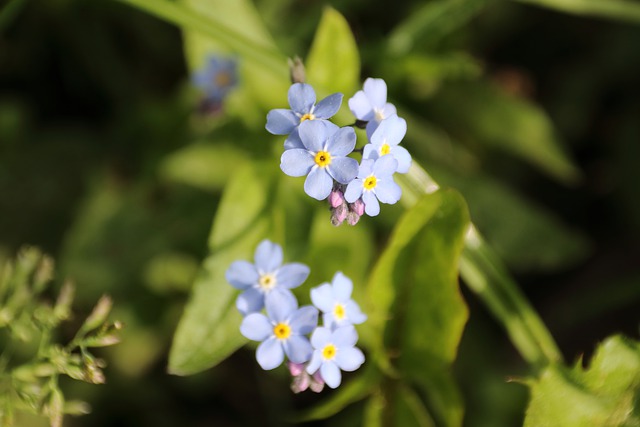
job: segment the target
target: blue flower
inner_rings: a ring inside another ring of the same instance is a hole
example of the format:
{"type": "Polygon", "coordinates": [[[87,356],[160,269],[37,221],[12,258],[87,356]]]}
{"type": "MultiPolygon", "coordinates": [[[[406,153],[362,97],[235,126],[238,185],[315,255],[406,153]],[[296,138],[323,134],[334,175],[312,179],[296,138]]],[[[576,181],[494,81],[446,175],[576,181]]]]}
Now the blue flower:
{"type": "Polygon", "coordinates": [[[307,175],[304,186],[305,192],[310,196],[318,200],[325,200],[329,195],[333,187],[334,180],[345,185],[355,178],[358,171],[358,165],[357,160],[345,157],[355,149],[356,137],[355,131],[349,127],[341,128],[327,121],[306,121],[299,126],[299,136],[304,148],[291,148],[282,154],[280,167],[285,174],[296,177],[307,175]]]}
{"type": "Polygon", "coordinates": [[[383,120],[371,136],[370,140],[370,144],[365,145],[363,153],[363,158],[377,158],[388,154],[393,156],[398,162],[397,173],[407,173],[411,164],[411,156],[405,148],[398,145],[405,136],[407,128],[406,121],[394,114],[383,120]]]}
{"type": "Polygon", "coordinates": [[[364,322],[368,317],[360,311],[360,307],[351,298],[353,284],[351,280],[341,272],[337,272],[334,276],[331,284],[325,283],[311,290],[311,299],[313,303],[323,314],[324,326],[332,328],[335,326],[339,327],[348,324],[359,324],[364,322]]]}
{"type": "Polygon", "coordinates": [[[306,369],[308,374],[314,374],[319,370],[322,378],[327,385],[332,388],[337,388],[341,382],[341,371],[353,371],[359,368],[363,364],[365,359],[362,351],[355,347],[358,337],[356,330],[351,324],[332,330],[326,327],[320,327],[316,328],[311,337],[311,344],[314,349],[312,357],[306,369]]]}
{"type": "Polygon", "coordinates": [[[312,332],[317,325],[318,310],[311,306],[298,307],[297,299],[290,293],[273,292],[266,296],[266,308],[267,316],[261,313],[252,313],[245,317],[241,323],[240,330],[243,336],[254,341],[261,341],[256,353],[256,358],[261,367],[266,370],[271,370],[283,363],[285,354],[292,363],[305,363],[310,359],[312,352],[312,347],[306,335],[312,332]]]}
{"type": "Polygon", "coordinates": [[[353,203],[361,197],[365,205],[365,212],[370,216],[374,216],[378,215],[380,209],[378,201],[389,204],[393,204],[397,202],[401,195],[401,188],[394,182],[392,174],[396,171],[398,163],[396,159],[391,156],[383,156],[376,159],[363,159],[356,179],[349,183],[345,192],[344,197],[349,203],[353,203]]]}
{"type": "Polygon", "coordinates": [[[381,121],[389,117],[397,112],[395,106],[387,101],[387,87],[385,81],[382,79],[369,78],[364,81],[363,90],[357,92],[348,102],[349,108],[358,120],[364,121],[368,122],[366,128],[367,135],[369,139],[381,121]]]}
{"type": "Polygon", "coordinates": [[[268,113],[266,128],[269,132],[275,135],[288,135],[295,131],[301,123],[318,119],[328,119],[338,112],[341,104],[343,96],[340,92],[330,95],[315,105],[316,95],[313,89],[310,85],[303,83],[295,83],[289,88],[288,95],[288,101],[291,109],[273,109],[268,113]]]}
{"type": "Polygon", "coordinates": [[[206,62],[203,68],[195,73],[192,78],[192,83],[204,93],[204,102],[212,106],[219,105],[229,92],[232,89],[237,85],[237,62],[233,59],[226,59],[217,55],[211,55],[206,62]]]}
{"type": "Polygon", "coordinates": [[[254,257],[255,264],[245,261],[234,261],[226,271],[226,279],[233,287],[245,291],[236,299],[236,306],[243,315],[261,310],[264,305],[265,296],[275,291],[289,293],[289,289],[297,287],[306,280],[310,272],[309,268],[305,265],[300,263],[291,263],[282,265],[283,259],[282,247],[268,240],[263,240],[256,249],[254,257]]]}

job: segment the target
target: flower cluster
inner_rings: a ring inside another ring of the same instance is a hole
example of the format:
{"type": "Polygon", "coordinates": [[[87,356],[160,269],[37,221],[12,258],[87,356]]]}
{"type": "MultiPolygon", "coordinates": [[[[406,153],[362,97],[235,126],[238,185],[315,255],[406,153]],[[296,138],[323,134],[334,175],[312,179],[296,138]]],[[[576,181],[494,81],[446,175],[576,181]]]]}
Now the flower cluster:
{"type": "Polygon", "coordinates": [[[368,143],[356,150],[356,134],[353,127],[339,127],[328,120],[339,111],[344,94],[335,93],[316,103],[316,93],[310,84],[298,82],[291,86],[288,93],[289,109],[273,109],[267,115],[266,130],[275,135],[286,135],[280,167],[285,174],[295,177],[306,176],[304,190],[310,196],[318,200],[328,199],[332,213],[331,220],[334,225],[339,225],[345,221],[354,226],[365,212],[368,216],[377,216],[380,210],[379,203],[394,204],[401,198],[401,189],[393,179],[394,173],[407,173],[411,163],[411,157],[408,151],[399,145],[406,133],[406,121],[398,116],[395,107],[387,101],[387,86],[383,79],[368,78],[364,84],[363,90],[357,92],[348,102],[349,108],[356,118],[356,124],[365,126],[368,143]],[[361,163],[348,156],[355,152],[362,153],[361,163]]]}
{"type": "Polygon", "coordinates": [[[192,77],[192,82],[202,93],[199,109],[203,114],[214,114],[221,109],[223,101],[228,94],[238,83],[237,61],[232,58],[227,58],[217,55],[211,55],[207,59],[203,68],[194,73],[192,77]]]}
{"type": "Polygon", "coordinates": [[[287,365],[293,378],[292,390],[297,393],[309,388],[316,392],[321,391],[326,383],[331,388],[337,388],[341,382],[341,371],[354,371],[364,363],[364,354],[355,345],[358,339],[358,335],[353,325],[363,323],[367,317],[361,311],[358,304],[351,299],[353,285],[350,279],[340,272],[335,273],[331,283],[324,283],[310,290],[313,305],[300,306],[290,289],[300,286],[307,278],[310,271],[308,267],[299,263],[283,264],[282,247],[265,239],[258,246],[254,255],[254,264],[247,261],[234,261],[226,272],[227,281],[236,288],[244,292],[237,297],[236,306],[244,317],[240,327],[241,334],[251,340],[260,342],[256,352],[256,359],[263,369],[270,370],[280,366],[287,358],[287,365]],[[318,326],[318,316],[322,312],[323,326],[318,326]]]}

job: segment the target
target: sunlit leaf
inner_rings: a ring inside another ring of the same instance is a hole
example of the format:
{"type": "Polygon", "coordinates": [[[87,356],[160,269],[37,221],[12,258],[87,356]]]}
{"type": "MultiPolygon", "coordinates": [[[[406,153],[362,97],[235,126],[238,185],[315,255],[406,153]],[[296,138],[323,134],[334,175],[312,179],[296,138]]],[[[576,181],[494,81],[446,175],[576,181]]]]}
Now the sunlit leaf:
{"type": "Polygon", "coordinates": [[[581,361],[572,369],[557,365],[551,366],[545,370],[539,378],[531,383],[531,400],[526,414],[525,427],[543,426],[556,427],[572,427],[591,426],[595,427],[616,426],[636,426],[640,425],[640,357],[640,343],[619,336],[607,338],[597,349],[587,369],[583,368],[581,361]]]}
{"type": "Polygon", "coordinates": [[[273,168],[249,164],[237,172],[227,186],[216,215],[209,242],[211,254],[204,262],[200,272],[194,283],[191,299],[186,308],[175,335],[169,361],[169,371],[175,374],[184,375],[198,372],[218,363],[247,341],[239,334],[240,315],[237,311],[233,302],[238,292],[225,281],[225,271],[233,261],[240,259],[251,259],[256,246],[264,238],[268,236],[270,220],[265,211],[269,203],[274,184],[273,168]]]}
{"type": "Polygon", "coordinates": [[[324,11],[318,27],[308,56],[306,60],[307,79],[309,83],[320,88],[321,92],[341,92],[347,97],[351,97],[359,85],[360,69],[359,52],[351,30],[345,18],[333,8],[327,7],[324,11]]]}

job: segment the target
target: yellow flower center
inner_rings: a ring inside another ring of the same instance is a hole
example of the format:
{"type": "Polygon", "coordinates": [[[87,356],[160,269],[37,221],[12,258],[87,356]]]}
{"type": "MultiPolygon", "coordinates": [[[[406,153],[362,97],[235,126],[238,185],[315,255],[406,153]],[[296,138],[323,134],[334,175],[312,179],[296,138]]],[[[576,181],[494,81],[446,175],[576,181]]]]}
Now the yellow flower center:
{"type": "Polygon", "coordinates": [[[316,115],[309,113],[302,115],[300,119],[300,123],[301,123],[307,120],[314,120],[316,115]]]}
{"type": "Polygon", "coordinates": [[[260,276],[259,281],[259,286],[264,290],[269,290],[273,288],[274,288],[277,283],[277,281],[274,275],[270,274],[264,274],[260,276]]]}
{"type": "Polygon", "coordinates": [[[315,158],[315,163],[320,167],[324,167],[328,166],[331,162],[331,156],[328,152],[324,151],[320,151],[316,153],[315,158]]]}
{"type": "Polygon", "coordinates": [[[216,86],[220,88],[224,88],[231,85],[232,81],[232,79],[229,73],[224,71],[216,74],[214,78],[214,82],[216,86]]]}
{"type": "Polygon", "coordinates": [[[289,325],[285,323],[279,323],[274,327],[273,331],[276,338],[280,340],[284,340],[288,338],[291,334],[291,329],[289,325]]]}
{"type": "Polygon", "coordinates": [[[377,183],[377,179],[373,174],[365,179],[363,185],[366,190],[370,190],[376,187],[377,183]]]}
{"type": "Polygon", "coordinates": [[[342,320],[345,316],[345,307],[341,304],[337,303],[334,308],[333,312],[334,316],[337,320],[342,320]]]}
{"type": "Polygon", "coordinates": [[[381,155],[385,155],[389,154],[390,150],[390,146],[388,144],[384,143],[381,147],[380,149],[380,153],[381,155]]]}
{"type": "Polygon", "coordinates": [[[337,352],[337,348],[332,344],[327,344],[322,350],[322,355],[325,360],[330,360],[334,358],[337,352]]]}

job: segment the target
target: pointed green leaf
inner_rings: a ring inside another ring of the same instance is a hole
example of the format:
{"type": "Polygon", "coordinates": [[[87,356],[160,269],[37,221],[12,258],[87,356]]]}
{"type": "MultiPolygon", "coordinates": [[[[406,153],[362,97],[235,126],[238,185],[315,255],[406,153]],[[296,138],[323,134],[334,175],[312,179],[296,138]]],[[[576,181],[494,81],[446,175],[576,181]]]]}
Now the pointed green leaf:
{"type": "Polygon", "coordinates": [[[307,80],[323,94],[341,92],[347,97],[351,97],[359,85],[360,69],[359,52],[351,30],[345,18],[335,9],[327,7],[324,11],[306,62],[307,80]]]}
{"type": "Polygon", "coordinates": [[[640,3],[629,0],[516,0],[521,2],[554,9],[573,14],[606,18],[635,23],[640,23],[640,3]]]}
{"type": "Polygon", "coordinates": [[[531,383],[531,398],[524,425],[528,427],[538,426],[559,427],[578,427],[585,426],[596,427],[623,426],[627,427],[640,426],[640,343],[626,339],[620,336],[613,336],[604,341],[598,348],[588,368],[584,370],[580,361],[572,370],[560,365],[552,365],[545,370],[539,378],[531,383]]]}
{"type": "Polygon", "coordinates": [[[238,292],[225,281],[225,271],[233,261],[240,259],[250,259],[258,243],[267,236],[271,225],[270,217],[265,214],[270,202],[270,195],[273,191],[275,180],[272,165],[260,165],[248,164],[234,175],[225,190],[214,222],[209,242],[211,254],[205,261],[195,281],[191,297],[175,334],[169,360],[169,371],[174,374],[183,375],[195,373],[217,364],[247,341],[238,333],[241,317],[233,304],[238,292]]]}
{"type": "MultiPolygon", "coordinates": [[[[387,247],[373,271],[368,288],[373,310],[371,319],[376,336],[386,333],[386,343],[377,342],[376,352],[387,351],[400,354],[397,365],[402,376],[422,387],[428,398],[433,414],[443,425],[452,426],[460,425],[462,418],[462,405],[456,387],[448,370],[456,355],[458,345],[467,316],[467,308],[459,293],[457,277],[458,262],[464,243],[464,238],[469,222],[466,206],[461,196],[457,192],[441,190],[430,195],[426,195],[401,218],[387,247]]],[[[377,354],[384,360],[384,355],[377,354]]]]}

